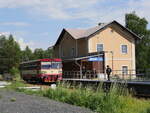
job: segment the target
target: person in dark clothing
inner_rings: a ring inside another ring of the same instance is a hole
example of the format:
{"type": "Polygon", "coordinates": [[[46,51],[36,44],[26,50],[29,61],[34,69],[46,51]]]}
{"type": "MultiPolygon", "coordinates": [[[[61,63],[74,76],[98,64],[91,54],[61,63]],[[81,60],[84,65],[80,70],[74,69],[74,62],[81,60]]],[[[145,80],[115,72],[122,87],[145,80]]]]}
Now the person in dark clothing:
{"type": "Polygon", "coordinates": [[[111,75],[112,69],[108,66],[110,65],[107,65],[106,72],[108,80],[109,82],[110,80],[110,73],[111,75]]]}
{"type": "Polygon", "coordinates": [[[86,74],[86,67],[84,65],[82,68],[82,73],[84,77],[86,74]]]}

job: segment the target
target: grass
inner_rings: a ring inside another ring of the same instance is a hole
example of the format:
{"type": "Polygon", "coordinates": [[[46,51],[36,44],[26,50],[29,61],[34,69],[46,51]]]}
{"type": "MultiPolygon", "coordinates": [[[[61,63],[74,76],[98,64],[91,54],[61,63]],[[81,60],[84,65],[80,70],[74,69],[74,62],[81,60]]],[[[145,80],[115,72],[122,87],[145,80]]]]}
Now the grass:
{"type": "Polygon", "coordinates": [[[6,86],[6,89],[18,90],[18,87],[23,87],[28,86],[24,83],[19,81],[12,81],[12,83],[10,85],[6,86]]]}
{"type": "Polygon", "coordinates": [[[16,100],[16,98],[11,98],[10,100],[11,102],[15,102],[16,100]]]}
{"type": "Polygon", "coordinates": [[[125,86],[121,86],[117,84],[111,86],[110,91],[108,92],[106,91],[104,92],[101,85],[94,91],[92,87],[83,88],[82,86],[74,87],[73,87],[68,84],[63,84],[59,85],[56,89],[50,89],[46,90],[34,91],[22,89],[19,89],[16,87],[25,86],[25,84],[18,82],[20,83],[15,82],[17,83],[12,83],[12,85],[7,87],[9,88],[7,89],[15,89],[16,91],[25,92],[26,94],[43,96],[48,98],[51,99],[62,102],[74,105],[79,106],[85,107],[90,109],[93,111],[100,113],[150,113],[150,100],[138,99],[131,96],[126,89],[125,86]]]}

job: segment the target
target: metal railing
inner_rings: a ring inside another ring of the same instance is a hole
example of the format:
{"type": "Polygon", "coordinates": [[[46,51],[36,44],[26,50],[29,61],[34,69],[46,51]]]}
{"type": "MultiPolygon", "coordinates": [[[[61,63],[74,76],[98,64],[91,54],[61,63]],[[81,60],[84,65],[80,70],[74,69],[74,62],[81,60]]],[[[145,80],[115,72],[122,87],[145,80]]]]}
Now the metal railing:
{"type": "Polygon", "coordinates": [[[63,74],[63,78],[70,78],[83,79],[90,79],[97,78],[97,74],[93,71],[88,70],[88,72],[87,70],[84,74],[83,72],[81,76],[80,74],[80,71],[64,71],[63,74]]]}
{"type": "MultiPolygon", "coordinates": [[[[122,80],[137,81],[150,81],[150,69],[142,70],[142,69],[140,70],[125,70],[127,71],[119,70],[112,70],[112,72],[110,76],[111,80],[122,80]]],[[[63,74],[63,78],[79,79],[102,79],[107,80],[107,74],[105,73],[98,73],[95,71],[91,70],[87,70],[84,74],[83,72],[81,76],[80,71],[64,71],[63,74]]],[[[102,71],[97,71],[100,72],[102,71]]]]}

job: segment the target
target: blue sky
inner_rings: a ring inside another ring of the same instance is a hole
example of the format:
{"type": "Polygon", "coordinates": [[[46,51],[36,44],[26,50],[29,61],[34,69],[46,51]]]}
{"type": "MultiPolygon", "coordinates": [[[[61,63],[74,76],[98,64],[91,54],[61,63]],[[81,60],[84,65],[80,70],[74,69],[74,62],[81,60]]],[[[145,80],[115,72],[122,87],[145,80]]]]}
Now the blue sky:
{"type": "Polygon", "coordinates": [[[60,33],[63,28],[86,28],[97,25],[97,23],[102,22],[108,22],[113,20],[117,20],[119,22],[124,25],[124,17],[125,13],[129,13],[133,11],[137,11],[135,12],[141,17],[145,17],[150,23],[150,17],[149,13],[150,9],[150,1],[148,0],[0,0],[0,33],[8,35],[10,33],[14,35],[16,40],[20,43],[22,49],[24,49],[27,44],[31,49],[40,48],[46,49],[50,46],[54,45],[60,33]]]}

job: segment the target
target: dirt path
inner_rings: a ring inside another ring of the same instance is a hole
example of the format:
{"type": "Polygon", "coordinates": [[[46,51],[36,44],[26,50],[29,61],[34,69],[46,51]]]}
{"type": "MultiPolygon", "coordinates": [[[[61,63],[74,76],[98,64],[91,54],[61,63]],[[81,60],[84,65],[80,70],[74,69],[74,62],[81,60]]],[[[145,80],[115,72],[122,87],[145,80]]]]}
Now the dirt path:
{"type": "Polygon", "coordinates": [[[21,93],[12,91],[0,90],[0,113],[92,113],[91,111],[85,108],[78,107],[63,103],[54,101],[47,98],[35,96],[28,95],[21,93]]]}

